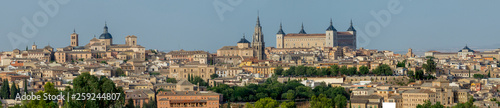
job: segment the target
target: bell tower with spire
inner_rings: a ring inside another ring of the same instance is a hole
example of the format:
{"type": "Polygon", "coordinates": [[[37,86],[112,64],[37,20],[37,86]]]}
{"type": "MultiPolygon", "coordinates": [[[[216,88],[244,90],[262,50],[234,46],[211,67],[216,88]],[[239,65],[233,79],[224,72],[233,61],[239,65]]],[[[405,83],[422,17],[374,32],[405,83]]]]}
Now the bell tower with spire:
{"type": "Polygon", "coordinates": [[[262,32],[262,28],[260,24],[259,16],[258,14],[257,19],[256,25],[255,27],[253,36],[252,47],[253,48],[255,53],[254,52],[254,57],[255,57],[259,60],[265,60],[266,58],[264,51],[265,46],[264,37],[262,32]]]}
{"type": "Polygon", "coordinates": [[[69,42],[71,42],[70,46],[74,47],[79,46],[78,35],[75,30],[76,29],[74,29],[72,34],[70,35],[71,39],[71,41],[69,42]]]}
{"type": "Polygon", "coordinates": [[[276,41],[277,39],[276,46],[278,48],[284,48],[284,38],[285,34],[283,30],[282,29],[282,23],[280,23],[280,27],[276,35],[276,41]]]}
{"type": "Polygon", "coordinates": [[[327,47],[331,47],[338,46],[335,44],[339,43],[337,41],[337,30],[334,28],[333,23],[331,18],[330,21],[330,25],[326,30],[326,34],[325,32],[326,37],[325,42],[326,40],[325,45],[327,47]]]}
{"type": "Polygon", "coordinates": [[[357,44],[356,40],[357,42],[356,30],[354,29],[352,20],[351,18],[350,25],[350,26],[347,31],[352,34],[353,38],[352,36],[353,43],[352,41],[353,44],[351,45],[351,49],[356,49],[357,48],[357,44]]]}

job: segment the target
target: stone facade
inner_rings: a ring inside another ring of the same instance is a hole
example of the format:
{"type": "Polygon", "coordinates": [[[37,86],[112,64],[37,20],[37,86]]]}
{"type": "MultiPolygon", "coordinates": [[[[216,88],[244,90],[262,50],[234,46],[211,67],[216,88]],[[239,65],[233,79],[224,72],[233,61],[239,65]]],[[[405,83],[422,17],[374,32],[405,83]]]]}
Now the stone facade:
{"type": "Polygon", "coordinates": [[[285,34],[282,29],[280,24],[280,29],[276,35],[276,43],[277,43],[276,47],[279,48],[302,48],[323,47],[329,47],[342,46],[340,47],[346,46],[352,49],[356,49],[356,32],[352,26],[352,22],[351,21],[351,26],[348,31],[344,32],[338,32],[333,26],[332,22],[330,22],[330,26],[329,26],[324,34],[320,33],[321,34],[307,34],[304,30],[303,25],[301,32],[297,33],[293,33],[285,34]]]}

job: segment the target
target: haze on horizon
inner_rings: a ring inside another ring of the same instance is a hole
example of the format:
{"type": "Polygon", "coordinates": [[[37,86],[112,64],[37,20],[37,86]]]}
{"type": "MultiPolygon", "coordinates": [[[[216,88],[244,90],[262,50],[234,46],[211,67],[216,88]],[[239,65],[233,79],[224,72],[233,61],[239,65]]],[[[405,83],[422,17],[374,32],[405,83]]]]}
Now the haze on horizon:
{"type": "Polygon", "coordinates": [[[49,44],[55,48],[69,46],[69,37],[74,28],[79,35],[81,45],[85,45],[96,35],[101,35],[105,20],[113,37],[114,43],[124,44],[124,37],[128,35],[138,35],[138,43],[148,49],[157,49],[163,51],[177,50],[181,49],[188,50],[204,50],[213,53],[221,47],[235,45],[245,33],[247,40],[251,40],[258,10],[267,48],[276,45],[275,35],[282,21],[284,33],[298,33],[302,22],[307,33],[324,33],[329,24],[332,17],[334,26],[339,31],[345,31],[349,26],[349,22],[352,18],[355,29],[365,34],[358,34],[358,46],[370,49],[402,51],[412,48],[417,51],[440,50],[458,50],[467,44],[470,48],[485,49],[499,48],[500,14],[494,10],[500,10],[500,1],[486,1],[482,2],[462,0],[422,1],[414,0],[387,0],[331,1],[327,0],[311,1],[263,0],[228,0],[233,2],[229,2],[225,0],[200,0],[195,3],[191,1],[157,1],[153,3],[138,1],[87,1],[65,0],[70,2],[58,4],[57,12],[51,14],[47,13],[39,3],[53,3],[59,0],[42,0],[34,2],[8,0],[0,4],[0,12],[2,16],[0,31],[0,51],[10,51],[16,48],[24,50],[26,46],[31,46],[34,42],[41,47],[49,44]],[[46,13],[48,19],[46,24],[39,24],[35,26],[38,31],[32,36],[24,36],[21,30],[25,23],[24,18],[33,23],[33,17],[41,13],[46,13]],[[386,17],[381,17],[386,23],[379,21],[374,13],[379,14],[383,11],[388,11],[390,6],[396,6],[401,12],[392,12],[388,21],[386,17]],[[8,34],[13,33],[25,40],[19,44],[13,46],[8,34]],[[361,42],[360,37],[369,37],[369,42],[361,42]],[[374,23],[379,24],[380,28],[373,28],[374,23]],[[215,10],[217,9],[228,10],[224,12],[215,10]],[[378,29],[378,33],[369,32],[378,29]]]}

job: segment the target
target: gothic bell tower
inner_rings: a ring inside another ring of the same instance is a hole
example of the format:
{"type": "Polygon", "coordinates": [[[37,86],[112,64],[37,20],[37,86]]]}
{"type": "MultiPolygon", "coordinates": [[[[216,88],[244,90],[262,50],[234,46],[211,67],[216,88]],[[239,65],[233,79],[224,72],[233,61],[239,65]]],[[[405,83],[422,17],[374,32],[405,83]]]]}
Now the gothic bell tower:
{"type": "Polygon", "coordinates": [[[265,60],[266,58],[264,49],[265,47],[264,36],[263,38],[262,28],[260,24],[259,16],[258,15],[256,25],[254,31],[252,45],[252,47],[254,51],[254,57],[255,57],[259,60],[265,60]]]}

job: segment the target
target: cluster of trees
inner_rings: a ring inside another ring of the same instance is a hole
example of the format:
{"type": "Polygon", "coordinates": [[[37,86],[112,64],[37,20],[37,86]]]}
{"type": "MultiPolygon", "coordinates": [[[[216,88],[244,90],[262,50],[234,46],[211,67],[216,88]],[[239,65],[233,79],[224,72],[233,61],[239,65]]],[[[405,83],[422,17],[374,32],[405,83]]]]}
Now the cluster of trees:
{"type": "Polygon", "coordinates": [[[330,67],[326,68],[319,68],[303,66],[304,65],[298,66],[292,66],[287,70],[286,71],[281,67],[279,67],[275,68],[275,73],[276,75],[289,76],[332,76],[349,75],[347,76],[354,75],[391,75],[394,73],[393,72],[389,65],[383,64],[372,70],[372,73],[370,73],[369,67],[365,66],[360,66],[358,71],[358,67],[351,67],[343,66],[339,67],[338,65],[331,65],[330,67]]]}
{"type": "MultiPolygon", "coordinates": [[[[210,90],[219,93],[223,94],[224,101],[229,102],[243,102],[256,101],[263,98],[269,97],[270,99],[281,100],[286,100],[290,102],[297,100],[310,100],[314,96],[324,95],[326,98],[333,99],[337,97],[344,97],[339,99],[346,102],[348,98],[349,100],[349,95],[345,89],[341,87],[330,87],[323,83],[319,86],[318,86],[313,89],[305,86],[296,80],[292,80],[285,83],[281,83],[277,81],[277,77],[273,77],[267,79],[264,84],[260,84],[258,85],[254,84],[250,84],[242,87],[236,86],[231,87],[227,85],[223,84],[218,85],[208,89],[210,90]]],[[[257,103],[255,106],[257,107],[257,103]]]]}
{"type": "MultiPolygon", "coordinates": [[[[43,108],[54,108],[58,107],[56,101],[50,100],[30,100],[28,103],[21,106],[15,106],[19,108],[21,107],[34,108],[40,107],[43,108]]],[[[51,95],[55,95],[59,94],[60,90],[59,92],[55,87],[53,83],[49,82],[47,82],[44,86],[44,90],[36,93],[33,95],[38,95],[43,97],[43,94],[46,93],[51,95]]]]}
{"type": "Polygon", "coordinates": [[[6,79],[4,80],[3,81],[1,91],[0,93],[0,97],[3,99],[15,99],[16,96],[19,92],[20,94],[20,90],[17,86],[16,88],[16,84],[13,83],[9,88],[9,83],[7,79],[6,79]]]}
{"type": "Polygon", "coordinates": [[[338,95],[334,98],[329,98],[325,95],[324,94],[320,94],[318,97],[314,96],[312,97],[310,102],[311,106],[311,108],[344,108],[346,106],[347,102],[347,101],[346,97],[339,95],[338,95]]]}
{"type": "Polygon", "coordinates": [[[215,73],[209,76],[211,77],[209,78],[214,79],[219,77],[218,74],[215,74],[215,73]]]}
{"type": "MultiPolygon", "coordinates": [[[[421,104],[417,105],[417,107],[415,108],[448,108],[446,107],[439,102],[436,102],[433,106],[432,103],[429,101],[427,99],[423,105],[421,104]]],[[[456,105],[450,108],[480,108],[478,107],[474,105],[473,106],[474,100],[471,96],[468,101],[464,103],[459,103],[456,105]]]]}
{"type": "Polygon", "coordinates": [[[267,97],[266,98],[262,98],[257,101],[253,104],[251,104],[247,102],[245,106],[247,107],[245,108],[296,108],[295,102],[291,101],[285,101],[280,104],[279,103],[279,102],[271,98],[267,97]]]}
{"type": "Polygon", "coordinates": [[[82,73],[82,74],[75,78],[74,77],[73,84],[73,88],[67,87],[66,88],[63,94],[67,93],[71,94],[80,93],[92,93],[96,94],[111,93],[121,93],[121,94],[118,100],[79,100],[67,99],[66,103],[65,104],[67,108],[78,108],[82,107],[95,108],[111,108],[109,107],[117,108],[122,108],[125,102],[125,95],[123,89],[120,87],[116,87],[114,82],[111,80],[103,76],[99,78],[88,73],[82,73]]]}
{"type": "Polygon", "coordinates": [[[188,81],[192,83],[193,84],[197,85],[199,83],[200,86],[208,86],[208,83],[202,79],[202,78],[198,76],[194,76],[191,74],[189,74],[188,77],[188,81]]]}
{"type": "Polygon", "coordinates": [[[426,62],[427,63],[422,65],[423,69],[425,69],[426,72],[431,73],[436,72],[437,63],[434,62],[433,57],[426,57],[428,58],[426,62]]]}
{"type": "Polygon", "coordinates": [[[401,62],[398,61],[398,62],[396,66],[399,67],[404,67],[405,69],[406,65],[406,62],[408,61],[404,60],[401,62]]]}
{"type": "Polygon", "coordinates": [[[167,78],[166,82],[169,83],[177,83],[177,80],[174,78],[167,78]]]}
{"type": "Polygon", "coordinates": [[[120,76],[126,76],[125,73],[121,68],[117,68],[115,71],[115,76],[119,77],[120,76]]]}
{"type": "Polygon", "coordinates": [[[477,79],[481,79],[486,78],[486,76],[482,74],[474,74],[473,77],[477,79]]]}
{"type": "Polygon", "coordinates": [[[407,75],[412,79],[415,80],[419,80],[430,79],[434,79],[435,77],[431,75],[425,75],[423,71],[424,70],[419,70],[421,69],[417,70],[415,71],[417,72],[412,71],[408,71],[407,75]]]}

